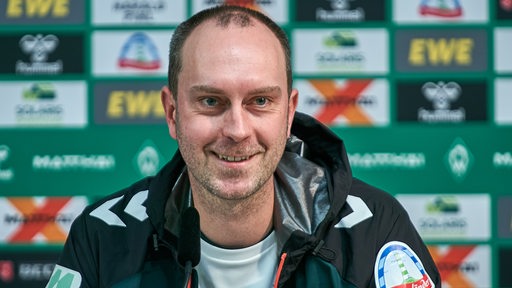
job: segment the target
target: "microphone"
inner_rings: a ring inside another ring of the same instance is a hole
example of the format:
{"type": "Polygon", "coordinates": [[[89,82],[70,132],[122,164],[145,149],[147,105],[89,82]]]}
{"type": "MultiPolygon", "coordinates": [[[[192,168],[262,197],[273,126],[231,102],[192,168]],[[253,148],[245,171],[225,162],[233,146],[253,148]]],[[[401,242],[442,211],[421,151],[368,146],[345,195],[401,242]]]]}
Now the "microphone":
{"type": "Polygon", "coordinates": [[[200,260],[200,233],[199,212],[192,206],[185,209],[181,216],[180,231],[177,246],[177,256],[179,264],[185,268],[185,287],[189,285],[189,280],[192,274],[192,268],[196,266],[200,260]]]}

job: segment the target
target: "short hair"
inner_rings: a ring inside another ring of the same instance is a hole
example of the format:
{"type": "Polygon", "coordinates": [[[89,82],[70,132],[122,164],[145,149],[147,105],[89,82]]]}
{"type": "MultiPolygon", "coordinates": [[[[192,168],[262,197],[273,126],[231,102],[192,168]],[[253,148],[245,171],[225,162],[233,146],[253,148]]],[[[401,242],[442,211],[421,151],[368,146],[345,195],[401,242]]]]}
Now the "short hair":
{"type": "Polygon", "coordinates": [[[196,27],[210,19],[216,19],[216,26],[225,27],[234,24],[242,27],[246,27],[252,25],[252,19],[255,19],[263,24],[272,31],[280,43],[284,53],[285,61],[288,93],[290,93],[292,85],[291,59],[291,52],[288,37],[282,28],[267,16],[255,10],[241,6],[227,5],[220,5],[200,11],[179,25],[174,32],[170,44],[168,74],[168,85],[175,98],[177,97],[178,83],[178,78],[179,74],[182,70],[182,52],[185,41],[196,27]]]}

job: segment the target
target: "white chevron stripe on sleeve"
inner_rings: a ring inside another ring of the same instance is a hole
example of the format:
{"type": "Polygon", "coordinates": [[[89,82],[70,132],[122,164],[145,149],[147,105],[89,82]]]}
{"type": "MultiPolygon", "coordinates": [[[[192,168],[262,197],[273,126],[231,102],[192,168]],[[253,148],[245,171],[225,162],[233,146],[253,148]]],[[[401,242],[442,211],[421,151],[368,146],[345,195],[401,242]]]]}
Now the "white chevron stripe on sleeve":
{"type": "Polygon", "coordinates": [[[110,212],[110,208],[116,204],[118,202],[124,197],[124,195],[107,201],[98,207],[89,214],[89,215],[97,218],[103,221],[107,224],[111,226],[117,226],[126,227],[126,225],[116,214],[111,211],[110,212]]]}

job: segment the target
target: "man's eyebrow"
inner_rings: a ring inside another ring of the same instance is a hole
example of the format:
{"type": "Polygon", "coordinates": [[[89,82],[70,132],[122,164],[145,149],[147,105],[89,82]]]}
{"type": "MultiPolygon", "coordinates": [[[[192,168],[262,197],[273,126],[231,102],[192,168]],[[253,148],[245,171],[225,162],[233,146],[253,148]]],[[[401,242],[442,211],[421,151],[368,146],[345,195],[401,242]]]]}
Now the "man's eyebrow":
{"type": "Polygon", "coordinates": [[[220,89],[207,85],[196,85],[191,87],[191,92],[199,92],[215,94],[222,94],[225,92],[221,89],[220,89]]]}
{"type": "Polygon", "coordinates": [[[278,86],[270,86],[266,87],[263,87],[254,89],[250,91],[249,92],[250,95],[267,94],[275,93],[277,94],[281,94],[281,88],[278,86]]]}
{"type": "MultiPolygon", "coordinates": [[[[206,85],[194,85],[196,86],[192,86],[190,90],[193,92],[198,92],[214,94],[225,94],[224,90],[212,86],[206,85]]],[[[279,94],[281,93],[281,88],[278,86],[268,86],[266,87],[262,87],[253,89],[248,92],[249,95],[268,94],[274,93],[279,94]]]]}

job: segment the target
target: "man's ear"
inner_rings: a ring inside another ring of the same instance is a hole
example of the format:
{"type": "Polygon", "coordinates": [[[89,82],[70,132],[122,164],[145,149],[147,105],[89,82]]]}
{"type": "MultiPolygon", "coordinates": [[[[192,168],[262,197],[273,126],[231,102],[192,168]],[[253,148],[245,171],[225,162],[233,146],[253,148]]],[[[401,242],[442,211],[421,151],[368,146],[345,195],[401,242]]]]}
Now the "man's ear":
{"type": "Polygon", "coordinates": [[[176,139],[176,104],[173,95],[167,86],[163,86],[161,90],[161,100],[165,114],[166,121],[168,126],[169,132],[172,138],[176,139]]]}
{"type": "Polygon", "coordinates": [[[297,89],[292,89],[291,93],[289,97],[288,106],[288,128],[287,137],[290,137],[291,133],[291,128],[293,121],[294,116],[298,103],[298,101],[299,93],[297,89]]]}

